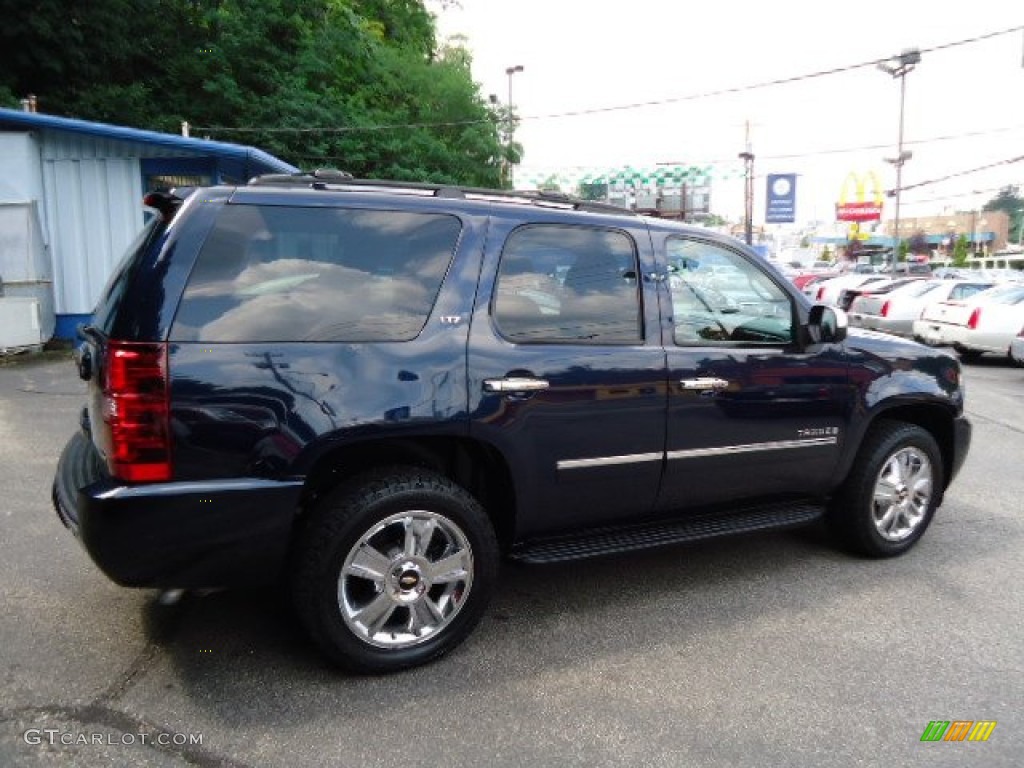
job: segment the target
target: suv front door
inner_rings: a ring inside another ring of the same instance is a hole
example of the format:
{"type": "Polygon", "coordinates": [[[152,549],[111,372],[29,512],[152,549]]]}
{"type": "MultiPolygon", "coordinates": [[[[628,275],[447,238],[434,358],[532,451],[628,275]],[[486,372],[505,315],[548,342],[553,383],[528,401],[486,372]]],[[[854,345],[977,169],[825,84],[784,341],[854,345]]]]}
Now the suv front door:
{"type": "Polygon", "coordinates": [[[840,346],[818,344],[803,348],[798,332],[799,308],[776,274],[741,251],[711,240],[655,233],[655,249],[666,270],[663,330],[668,366],[668,409],[665,475],[657,503],[659,512],[699,507],[745,498],[812,495],[824,491],[836,465],[846,422],[847,366],[840,346]]]}
{"type": "Polygon", "coordinates": [[[649,236],[641,221],[624,227],[622,218],[589,217],[585,227],[576,214],[541,213],[537,222],[520,226],[521,219],[498,212],[491,220],[483,271],[469,339],[469,373],[471,434],[496,448],[507,460],[516,492],[517,536],[522,537],[646,514],[652,510],[662,470],[665,432],[665,359],[659,331],[657,284],[640,278],[654,271],[649,236]]]}

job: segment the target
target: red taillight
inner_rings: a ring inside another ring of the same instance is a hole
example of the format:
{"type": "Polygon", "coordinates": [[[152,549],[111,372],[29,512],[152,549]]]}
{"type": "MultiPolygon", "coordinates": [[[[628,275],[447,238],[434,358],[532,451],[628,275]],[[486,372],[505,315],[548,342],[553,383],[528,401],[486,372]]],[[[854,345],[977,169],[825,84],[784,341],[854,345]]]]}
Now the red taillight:
{"type": "Polygon", "coordinates": [[[816,296],[816,301],[821,301],[823,298],[826,290],[824,286],[823,286],[818,289],[816,296]]]}
{"type": "Polygon", "coordinates": [[[171,478],[170,436],[166,346],[161,343],[142,343],[111,341],[107,345],[104,394],[104,421],[109,425],[111,442],[107,458],[109,469],[113,475],[127,482],[150,482],[167,480],[171,478]]]}
{"type": "Polygon", "coordinates": [[[887,317],[890,309],[890,301],[885,301],[882,306],[880,310],[880,317],[887,317]]]}
{"type": "Polygon", "coordinates": [[[967,328],[973,330],[977,328],[980,319],[981,309],[982,308],[978,307],[973,310],[968,320],[967,324],[967,328]]]}

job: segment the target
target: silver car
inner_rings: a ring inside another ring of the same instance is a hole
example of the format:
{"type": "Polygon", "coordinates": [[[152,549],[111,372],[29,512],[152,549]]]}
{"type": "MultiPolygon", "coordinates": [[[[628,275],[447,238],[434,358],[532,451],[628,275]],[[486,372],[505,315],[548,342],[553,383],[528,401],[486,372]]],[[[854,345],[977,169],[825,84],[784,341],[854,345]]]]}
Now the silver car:
{"type": "Polygon", "coordinates": [[[987,353],[1007,356],[1012,341],[1024,323],[1024,283],[1005,283],[981,292],[964,301],[937,302],[928,304],[913,325],[914,335],[929,344],[954,346],[963,361],[971,361],[987,353]]]}
{"type": "Polygon", "coordinates": [[[913,323],[920,316],[923,309],[928,304],[950,300],[962,300],[990,287],[992,283],[976,280],[935,279],[917,281],[900,286],[885,294],[873,295],[869,293],[856,297],[849,310],[850,325],[910,337],[913,333],[913,323]]]}

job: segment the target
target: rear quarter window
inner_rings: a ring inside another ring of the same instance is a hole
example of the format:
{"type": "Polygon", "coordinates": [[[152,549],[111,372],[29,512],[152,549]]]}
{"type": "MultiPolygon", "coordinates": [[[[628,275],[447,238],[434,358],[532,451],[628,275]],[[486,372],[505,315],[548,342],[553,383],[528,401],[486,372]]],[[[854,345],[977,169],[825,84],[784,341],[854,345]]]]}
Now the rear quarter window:
{"type": "Polygon", "coordinates": [[[223,342],[322,341],[406,341],[417,337],[427,320],[461,233],[461,222],[452,215],[378,210],[227,205],[202,248],[182,298],[170,338],[176,341],[223,342]]]}
{"type": "Polygon", "coordinates": [[[119,309],[131,282],[132,275],[138,262],[154,242],[167,229],[159,216],[153,216],[127,248],[124,254],[111,274],[95,308],[92,322],[93,326],[107,334],[111,333],[119,309]]]}

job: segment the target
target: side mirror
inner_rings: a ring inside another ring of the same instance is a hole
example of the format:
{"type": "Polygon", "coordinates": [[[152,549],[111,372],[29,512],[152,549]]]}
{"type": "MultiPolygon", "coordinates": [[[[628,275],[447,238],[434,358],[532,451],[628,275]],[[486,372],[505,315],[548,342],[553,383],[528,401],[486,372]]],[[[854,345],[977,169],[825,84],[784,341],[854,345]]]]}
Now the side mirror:
{"type": "Polygon", "coordinates": [[[848,321],[846,313],[840,309],[824,305],[814,305],[810,310],[807,329],[813,343],[840,343],[847,337],[848,321]]]}

